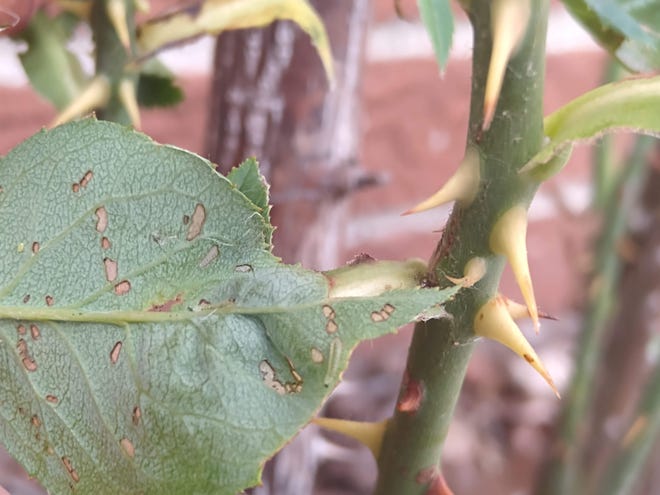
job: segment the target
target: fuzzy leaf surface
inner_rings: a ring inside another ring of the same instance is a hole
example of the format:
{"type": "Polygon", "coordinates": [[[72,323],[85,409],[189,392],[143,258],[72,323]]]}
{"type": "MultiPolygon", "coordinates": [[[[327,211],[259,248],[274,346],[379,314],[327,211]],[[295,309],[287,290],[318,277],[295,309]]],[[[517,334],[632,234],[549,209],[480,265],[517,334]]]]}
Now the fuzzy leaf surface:
{"type": "Polygon", "coordinates": [[[10,152],[0,163],[0,441],[52,494],[89,493],[100,495],[184,493],[231,495],[258,482],[262,463],[306,424],[338,381],[353,347],[361,340],[389,332],[457,291],[408,287],[368,297],[330,298],[327,276],[298,267],[283,265],[271,253],[268,239],[272,229],[263,213],[265,188],[258,192],[253,162],[233,174],[238,183],[217,174],[206,160],[180,149],[159,145],[139,133],[105,121],[83,120],[37,134],[10,152]]]}
{"type": "Polygon", "coordinates": [[[656,136],[660,136],[660,76],[645,78],[640,78],[607,84],[589,92],[577,98],[544,119],[544,128],[546,142],[540,151],[521,169],[520,173],[533,173],[544,179],[556,173],[565,165],[567,157],[561,157],[558,161],[553,159],[563,153],[574,144],[592,139],[608,133],[626,131],[656,136]]]}

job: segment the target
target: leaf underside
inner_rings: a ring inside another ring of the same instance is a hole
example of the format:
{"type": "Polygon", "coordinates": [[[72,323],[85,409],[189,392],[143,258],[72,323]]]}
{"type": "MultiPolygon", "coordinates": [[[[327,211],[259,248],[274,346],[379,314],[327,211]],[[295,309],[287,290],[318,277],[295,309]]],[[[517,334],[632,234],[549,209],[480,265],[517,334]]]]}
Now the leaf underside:
{"type": "Polygon", "coordinates": [[[206,160],[179,149],[157,144],[140,134],[114,124],[88,119],[39,133],[8,154],[0,165],[0,441],[51,493],[140,494],[160,493],[231,494],[259,482],[261,465],[308,421],[337,382],[353,347],[361,340],[391,332],[428,307],[446,300],[455,290],[403,289],[368,298],[329,299],[327,277],[300,267],[283,265],[271,253],[266,187],[253,160],[225,178],[217,174],[206,160]]]}

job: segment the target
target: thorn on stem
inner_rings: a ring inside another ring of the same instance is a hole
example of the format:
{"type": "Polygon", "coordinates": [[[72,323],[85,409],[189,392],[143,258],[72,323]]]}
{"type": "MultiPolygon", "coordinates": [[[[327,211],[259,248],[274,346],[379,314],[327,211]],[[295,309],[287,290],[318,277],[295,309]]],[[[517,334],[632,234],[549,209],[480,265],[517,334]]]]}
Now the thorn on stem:
{"type": "Polygon", "coordinates": [[[524,206],[517,205],[506,211],[496,223],[491,233],[489,242],[491,250],[496,254],[504,255],[511,267],[526,304],[537,334],[539,329],[539,317],[528,264],[526,243],[527,221],[527,212],[524,206]]]}
{"type": "Polygon", "coordinates": [[[504,298],[498,295],[492,298],[481,307],[475,316],[474,325],[474,331],[476,335],[494,340],[504,345],[523,358],[542,376],[559,398],[559,393],[551,377],[533,348],[523,335],[511,316],[504,298]]]}

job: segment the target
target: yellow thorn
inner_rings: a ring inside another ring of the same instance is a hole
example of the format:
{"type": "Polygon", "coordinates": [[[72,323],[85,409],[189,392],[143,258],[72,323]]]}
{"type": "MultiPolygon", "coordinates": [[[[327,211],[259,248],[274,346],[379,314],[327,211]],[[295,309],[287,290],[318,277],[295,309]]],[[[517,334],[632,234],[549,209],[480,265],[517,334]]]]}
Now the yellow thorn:
{"type": "Polygon", "coordinates": [[[474,330],[476,335],[494,340],[501,343],[526,360],[545,380],[559,399],[559,393],[551,377],[533,348],[525,338],[508,311],[506,301],[499,295],[490,300],[480,308],[475,317],[474,324],[474,330]]]}
{"type": "Polygon", "coordinates": [[[77,98],[70,102],[68,106],[63,109],[50,124],[49,127],[54,127],[69,121],[106,104],[110,96],[110,85],[108,80],[105,76],[99,75],[92,79],[88,85],[77,98]]]}
{"type": "Polygon", "coordinates": [[[150,10],[150,5],[149,0],[134,0],[135,2],[135,8],[140,12],[144,13],[148,13],[150,10]]]}
{"type": "Polygon", "coordinates": [[[514,53],[525,34],[530,16],[530,0],[493,0],[491,11],[491,27],[493,42],[484,100],[484,106],[483,129],[486,130],[490,127],[498,101],[507,64],[514,53]]]}
{"type": "Polygon", "coordinates": [[[481,257],[474,257],[467,262],[464,268],[463,277],[461,278],[455,278],[447,276],[445,277],[456,285],[460,285],[465,288],[471,287],[480,280],[481,280],[486,273],[487,269],[486,260],[481,257]]]}
{"type": "Polygon", "coordinates": [[[82,19],[88,20],[90,17],[92,2],[91,1],[71,0],[57,0],[58,5],[62,10],[70,12],[82,19]]]}
{"type": "Polygon", "coordinates": [[[139,130],[141,126],[141,122],[136,90],[136,83],[130,78],[123,78],[119,84],[118,93],[119,99],[124,106],[128,114],[132,124],[135,129],[139,130]]]}
{"type": "MultiPolygon", "coordinates": [[[[517,302],[504,296],[501,296],[504,300],[507,306],[509,313],[515,321],[516,320],[526,318],[531,316],[528,309],[526,305],[517,302]]],[[[554,320],[558,319],[549,314],[539,310],[538,314],[539,318],[554,320]]]]}
{"type": "Polygon", "coordinates": [[[539,329],[539,317],[531,279],[527,257],[526,239],[527,221],[527,211],[521,204],[506,211],[496,223],[491,233],[489,242],[491,250],[496,254],[504,255],[508,260],[520,289],[537,333],[539,329]]]}
{"type": "Polygon", "coordinates": [[[389,420],[385,420],[378,422],[362,422],[328,418],[322,418],[318,417],[311,420],[312,422],[322,427],[332,431],[338,432],[355,439],[369,448],[376,459],[378,459],[386,426],[389,420]]]}
{"type": "Polygon", "coordinates": [[[121,43],[127,50],[130,46],[130,38],[127,20],[127,16],[125,0],[107,0],[106,7],[106,11],[109,19],[114,28],[121,43]]]}
{"type": "Polygon", "coordinates": [[[451,201],[457,201],[464,205],[471,203],[474,199],[478,190],[480,179],[480,159],[479,152],[474,148],[468,147],[464,157],[455,172],[440,190],[426,200],[402,214],[406,215],[427,210],[451,201]]]}

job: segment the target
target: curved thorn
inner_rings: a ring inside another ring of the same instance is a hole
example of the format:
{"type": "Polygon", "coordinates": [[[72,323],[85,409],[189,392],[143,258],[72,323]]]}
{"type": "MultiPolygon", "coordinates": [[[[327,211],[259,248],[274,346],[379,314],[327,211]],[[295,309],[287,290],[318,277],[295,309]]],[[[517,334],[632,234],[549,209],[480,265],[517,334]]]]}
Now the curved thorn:
{"type": "Polygon", "coordinates": [[[383,437],[388,420],[384,420],[379,422],[361,422],[338,419],[317,417],[312,419],[312,423],[316,424],[332,431],[338,432],[355,439],[369,448],[375,459],[378,459],[383,437]]]}
{"type": "Polygon", "coordinates": [[[118,93],[119,99],[128,113],[129,117],[134,128],[138,130],[141,128],[141,121],[137,97],[135,81],[130,78],[123,78],[119,84],[118,93]]]}
{"type": "Polygon", "coordinates": [[[49,127],[54,127],[74,119],[97,108],[104,106],[107,102],[110,96],[110,84],[107,78],[103,75],[99,75],[92,79],[88,85],[76,99],[69,103],[56,117],[50,124],[49,127]]]}
{"type": "Polygon", "coordinates": [[[491,250],[495,253],[506,257],[511,267],[526,304],[537,334],[539,329],[539,316],[531,279],[527,257],[526,239],[527,223],[527,211],[521,204],[507,210],[496,223],[491,233],[489,242],[491,250]]]}
{"type": "Polygon", "coordinates": [[[508,311],[506,301],[500,296],[496,296],[487,302],[478,310],[474,320],[474,330],[476,335],[494,340],[501,343],[526,360],[545,380],[559,399],[559,393],[552,379],[537,354],[521,332],[508,311]]]}
{"type": "MultiPolygon", "coordinates": [[[[517,320],[529,317],[531,316],[527,307],[527,306],[511,299],[505,296],[500,295],[506,303],[507,309],[514,320],[517,320]]],[[[538,314],[539,318],[552,320],[557,321],[557,318],[549,314],[539,310],[538,314]]]]}
{"type": "Polygon", "coordinates": [[[478,151],[474,148],[469,147],[466,151],[465,155],[454,174],[449,179],[442,188],[429,198],[402,214],[406,215],[423,211],[433,208],[452,201],[457,201],[464,205],[471,203],[474,199],[478,190],[480,179],[480,157],[478,151]]]}
{"type": "Polygon", "coordinates": [[[491,19],[493,42],[484,99],[483,122],[482,128],[486,130],[490,127],[498,101],[507,64],[525,34],[530,16],[530,0],[492,0],[491,19]]]}
{"type": "Polygon", "coordinates": [[[136,10],[143,13],[148,13],[150,10],[150,5],[149,0],[134,0],[136,10]]]}
{"type": "Polygon", "coordinates": [[[456,285],[460,285],[465,288],[471,287],[484,277],[487,270],[486,260],[481,257],[474,257],[467,262],[464,268],[464,276],[461,278],[455,278],[448,276],[444,276],[449,280],[456,285]]]}
{"type": "Polygon", "coordinates": [[[122,45],[127,49],[130,47],[130,38],[127,20],[127,16],[125,0],[108,0],[106,4],[106,11],[109,19],[114,28],[117,35],[122,45]]]}

